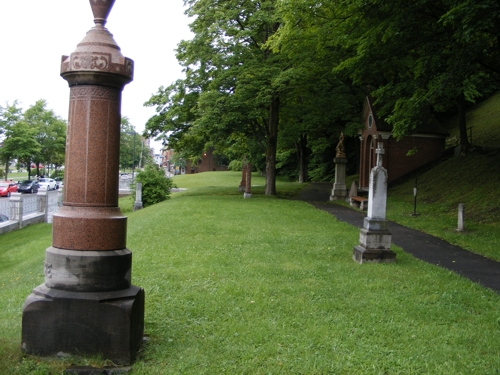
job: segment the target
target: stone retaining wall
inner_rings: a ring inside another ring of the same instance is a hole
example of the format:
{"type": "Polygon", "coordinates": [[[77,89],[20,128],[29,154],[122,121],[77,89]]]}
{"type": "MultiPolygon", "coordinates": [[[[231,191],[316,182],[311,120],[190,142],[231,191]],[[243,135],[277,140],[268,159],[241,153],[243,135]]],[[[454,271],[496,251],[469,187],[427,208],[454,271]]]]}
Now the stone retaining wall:
{"type": "Polygon", "coordinates": [[[0,214],[6,215],[10,221],[0,223],[0,234],[8,232],[16,229],[20,229],[28,225],[43,222],[51,223],[53,214],[59,209],[62,201],[62,190],[57,191],[46,191],[35,194],[29,194],[13,193],[9,199],[0,199],[0,214]]]}

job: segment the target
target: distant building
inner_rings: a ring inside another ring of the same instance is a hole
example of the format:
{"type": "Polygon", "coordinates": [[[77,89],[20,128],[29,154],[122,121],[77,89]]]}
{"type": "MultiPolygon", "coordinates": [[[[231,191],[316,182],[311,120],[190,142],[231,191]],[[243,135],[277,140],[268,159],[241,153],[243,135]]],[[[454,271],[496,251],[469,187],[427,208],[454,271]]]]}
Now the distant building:
{"type": "Polygon", "coordinates": [[[366,97],[363,113],[363,128],[359,131],[360,146],[359,189],[369,189],[369,173],[376,163],[376,150],[378,141],[384,144],[383,166],[387,169],[388,177],[388,184],[439,158],[445,149],[445,141],[449,134],[431,114],[424,116],[422,122],[417,127],[412,135],[403,137],[399,142],[392,135],[393,126],[378,118],[371,97],[366,97]],[[409,157],[408,152],[412,150],[417,151],[409,157]]]}
{"type": "Polygon", "coordinates": [[[161,154],[154,154],[153,157],[154,163],[159,166],[163,166],[163,158],[161,154]]]}
{"type": "Polygon", "coordinates": [[[170,175],[199,173],[210,171],[227,171],[227,163],[221,162],[221,158],[218,158],[214,155],[212,150],[208,150],[199,157],[198,161],[195,165],[191,165],[190,161],[182,160],[173,161],[174,151],[167,148],[163,148],[161,156],[161,164],[170,175]]]}

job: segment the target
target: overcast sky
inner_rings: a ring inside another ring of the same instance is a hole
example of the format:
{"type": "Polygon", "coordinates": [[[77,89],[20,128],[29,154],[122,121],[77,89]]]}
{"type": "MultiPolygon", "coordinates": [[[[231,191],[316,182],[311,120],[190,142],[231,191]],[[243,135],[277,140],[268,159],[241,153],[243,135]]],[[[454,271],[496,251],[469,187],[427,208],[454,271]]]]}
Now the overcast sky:
{"type": "MultiPolygon", "coordinates": [[[[0,62],[0,105],[4,107],[18,99],[19,106],[25,110],[39,99],[46,99],[48,109],[52,109],[57,115],[68,120],[69,87],[59,74],[62,55],[70,55],[89,30],[94,26],[89,0],[0,0],[0,13],[2,17],[0,24],[1,57],[0,62]]],[[[180,41],[191,37],[188,25],[190,21],[184,14],[183,0],[116,0],[105,27],[112,33],[124,56],[135,61],[134,81],[124,87],[122,105],[122,115],[127,116],[138,131],[142,131],[146,122],[154,113],[154,109],[142,106],[162,85],[166,86],[183,76],[174,51],[180,41]]],[[[154,147],[159,151],[158,142],[154,147]]]]}

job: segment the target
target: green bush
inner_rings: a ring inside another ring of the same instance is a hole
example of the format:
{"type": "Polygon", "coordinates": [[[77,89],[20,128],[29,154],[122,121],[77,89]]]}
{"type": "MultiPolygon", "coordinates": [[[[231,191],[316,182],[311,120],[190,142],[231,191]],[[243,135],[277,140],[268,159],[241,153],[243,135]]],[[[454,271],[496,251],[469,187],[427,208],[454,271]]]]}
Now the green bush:
{"type": "Polygon", "coordinates": [[[233,171],[241,171],[242,169],[243,162],[240,160],[234,160],[230,162],[228,166],[228,170],[233,171]]]}
{"type": "Polygon", "coordinates": [[[53,172],[50,176],[50,178],[54,178],[53,179],[58,177],[63,178],[64,176],[64,170],[57,170],[53,172]]]}
{"type": "MultiPolygon", "coordinates": [[[[142,198],[143,208],[163,201],[169,198],[170,193],[172,186],[172,180],[166,177],[164,171],[156,165],[152,164],[146,166],[144,170],[138,173],[136,177],[136,182],[142,183],[142,198]]],[[[135,185],[134,183],[132,198],[135,199],[135,185]]]]}

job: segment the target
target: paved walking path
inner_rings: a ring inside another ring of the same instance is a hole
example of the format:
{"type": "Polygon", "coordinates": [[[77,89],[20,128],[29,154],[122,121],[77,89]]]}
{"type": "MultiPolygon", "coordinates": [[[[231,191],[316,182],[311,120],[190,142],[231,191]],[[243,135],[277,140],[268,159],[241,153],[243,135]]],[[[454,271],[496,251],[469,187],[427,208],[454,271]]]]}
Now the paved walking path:
{"type": "MultiPolygon", "coordinates": [[[[433,236],[390,222],[389,229],[392,235],[392,242],[417,258],[427,262],[453,271],[471,280],[500,293],[500,263],[470,252],[433,236]]],[[[366,213],[339,205],[328,203],[333,183],[311,183],[301,191],[297,199],[309,202],[317,208],[332,214],[340,220],[361,228],[366,213]]]]}

